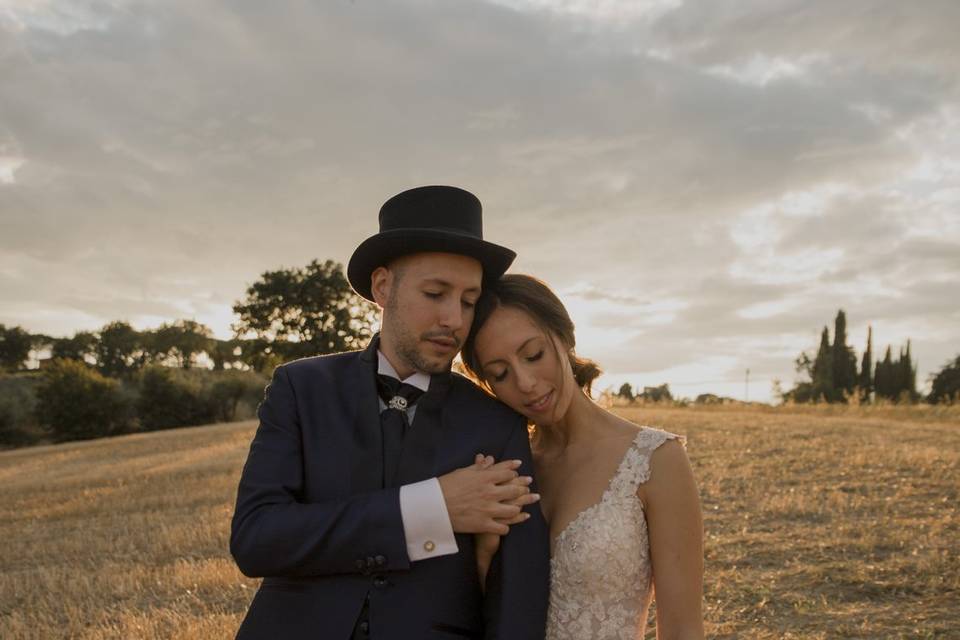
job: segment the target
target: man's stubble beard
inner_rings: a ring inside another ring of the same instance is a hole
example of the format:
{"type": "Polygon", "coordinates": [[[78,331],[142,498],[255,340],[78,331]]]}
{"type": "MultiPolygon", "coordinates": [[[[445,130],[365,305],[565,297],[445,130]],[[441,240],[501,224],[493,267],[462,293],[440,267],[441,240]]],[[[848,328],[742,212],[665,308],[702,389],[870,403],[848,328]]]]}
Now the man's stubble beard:
{"type": "Polygon", "coordinates": [[[383,317],[385,328],[389,325],[389,332],[394,340],[394,348],[397,355],[405,364],[417,371],[428,374],[439,374],[448,372],[451,368],[453,359],[457,353],[448,361],[429,361],[419,350],[421,338],[409,331],[406,325],[399,320],[400,316],[396,288],[389,295],[383,317]]]}

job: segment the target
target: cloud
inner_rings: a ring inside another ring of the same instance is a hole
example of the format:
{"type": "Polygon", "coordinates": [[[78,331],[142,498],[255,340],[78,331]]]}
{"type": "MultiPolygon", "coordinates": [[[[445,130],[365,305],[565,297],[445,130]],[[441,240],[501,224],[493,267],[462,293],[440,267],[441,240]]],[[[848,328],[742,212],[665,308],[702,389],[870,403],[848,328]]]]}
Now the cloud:
{"type": "Polygon", "coordinates": [[[475,190],[484,202],[486,237],[518,250],[516,269],[542,277],[561,293],[577,320],[581,344],[615,376],[648,370],[711,381],[721,374],[737,381],[745,368],[790,380],[793,353],[812,348],[820,327],[844,306],[854,331],[865,333],[868,321],[897,341],[913,327],[914,349],[930,367],[960,341],[947,289],[956,280],[960,193],[957,4],[945,1],[907,7],[895,2],[603,2],[512,0],[485,3],[389,2],[197,3],[143,0],[59,3],[36,0],[5,8],[0,16],[0,295],[6,300],[0,321],[57,334],[95,327],[123,315],[145,324],[185,314],[211,323],[222,336],[229,332],[229,306],[262,271],[323,257],[346,261],[354,246],[376,230],[376,211],[387,197],[414,184],[451,183],[475,190]],[[689,373],[698,361],[714,363],[700,376],[689,373]]]}
{"type": "Polygon", "coordinates": [[[24,158],[9,157],[0,157],[0,185],[8,185],[14,183],[17,170],[24,164],[24,158]]]}

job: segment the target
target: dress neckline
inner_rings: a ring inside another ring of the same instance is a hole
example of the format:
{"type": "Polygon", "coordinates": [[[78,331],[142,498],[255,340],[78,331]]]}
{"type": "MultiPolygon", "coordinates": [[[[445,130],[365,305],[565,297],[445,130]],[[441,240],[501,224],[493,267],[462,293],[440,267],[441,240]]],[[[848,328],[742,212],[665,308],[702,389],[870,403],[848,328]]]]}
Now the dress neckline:
{"type": "Polygon", "coordinates": [[[589,512],[595,509],[605,502],[611,494],[615,480],[618,478],[623,471],[631,452],[635,449],[641,434],[645,431],[645,427],[640,427],[637,433],[625,451],[618,465],[616,470],[608,480],[605,488],[599,500],[579,511],[563,528],[556,536],[551,537],[550,544],[551,563],[555,555],[554,552],[557,548],[565,536],[572,528],[576,524],[589,512]]]}

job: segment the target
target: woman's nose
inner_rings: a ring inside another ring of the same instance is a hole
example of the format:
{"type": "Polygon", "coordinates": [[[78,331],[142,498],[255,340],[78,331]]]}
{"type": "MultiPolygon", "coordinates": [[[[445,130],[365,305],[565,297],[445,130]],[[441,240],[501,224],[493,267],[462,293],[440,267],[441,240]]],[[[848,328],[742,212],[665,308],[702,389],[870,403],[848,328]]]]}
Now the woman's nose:
{"type": "Polygon", "coordinates": [[[536,382],[535,376],[521,368],[518,371],[517,377],[519,390],[524,393],[528,393],[534,389],[536,382]]]}

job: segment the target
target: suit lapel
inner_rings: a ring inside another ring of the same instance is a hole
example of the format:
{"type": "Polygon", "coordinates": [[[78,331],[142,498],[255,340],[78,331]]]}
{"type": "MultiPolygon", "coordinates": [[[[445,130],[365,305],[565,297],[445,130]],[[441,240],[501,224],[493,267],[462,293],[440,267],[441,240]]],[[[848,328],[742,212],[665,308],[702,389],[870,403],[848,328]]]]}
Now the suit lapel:
{"type": "Polygon", "coordinates": [[[352,434],[356,455],[351,466],[351,494],[381,489],[383,470],[382,450],[383,446],[380,428],[379,405],[374,377],[376,372],[378,336],[374,336],[367,347],[354,361],[342,385],[349,395],[349,400],[355,403],[354,420],[352,434]]]}
{"type": "Polygon", "coordinates": [[[420,481],[435,475],[437,453],[443,433],[442,410],[451,382],[451,375],[447,373],[432,375],[428,392],[418,402],[414,420],[405,437],[395,481],[396,486],[420,481]]]}

